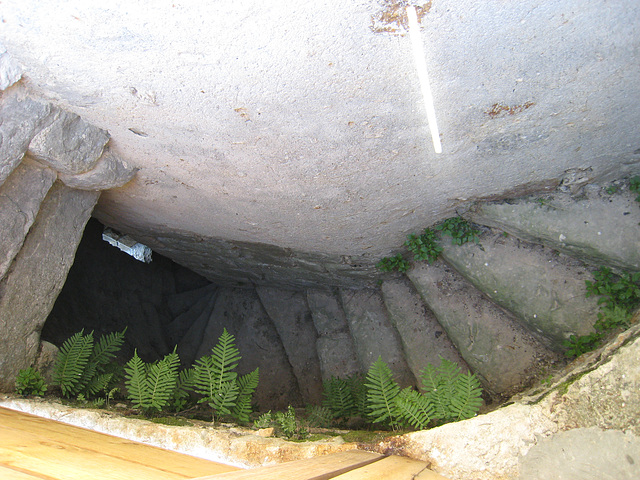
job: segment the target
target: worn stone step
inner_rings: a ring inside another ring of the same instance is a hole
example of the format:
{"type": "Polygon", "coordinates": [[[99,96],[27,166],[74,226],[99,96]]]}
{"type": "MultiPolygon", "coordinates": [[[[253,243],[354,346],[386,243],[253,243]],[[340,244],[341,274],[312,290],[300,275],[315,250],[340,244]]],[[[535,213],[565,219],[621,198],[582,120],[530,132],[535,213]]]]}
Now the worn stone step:
{"type": "Polygon", "coordinates": [[[35,162],[25,159],[13,170],[4,183],[0,187],[0,279],[4,277],[12,261],[22,246],[26,236],[35,219],[44,198],[56,179],[56,173],[52,170],[41,166],[35,162]]]}
{"type": "Polygon", "coordinates": [[[329,290],[310,289],[306,291],[307,302],[311,311],[313,322],[318,335],[316,342],[316,350],[318,355],[323,380],[327,380],[332,377],[347,378],[362,372],[355,351],[355,346],[352,339],[345,314],[341,306],[337,291],[329,290]]]}
{"type": "Polygon", "coordinates": [[[363,372],[367,372],[380,355],[393,372],[396,380],[402,386],[417,385],[417,380],[407,364],[398,332],[394,329],[383,301],[380,291],[373,289],[347,290],[341,288],[340,293],[342,305],[345,313],[360,365],[363,372]]]}
{"type": "Polygon", "coordinates": [[[265,310],[275,325],[295,375],[298,381],[299,389],[305,403],[312,404],[320,404],[322,399],[322,378],[319,361],[315,346],[318,337],[306,299],[305,292],[265,287],[259,287],[255,288],[265,310]]]}
{"type": "Polygon", "coordinates": [[[590,270],[580,262],[543,246],[530,243],[511,236],[504,237],[501,232],[491,231],[481,235],[479,244],[467,243],[461,246],[453,245],[444,238],[442,255],[447,262],[475,286],[498,304],[516,315],[523,324],[548,346],[558,351],[563,351],[562,342],[572,335],[585,335],[592,332],[599,308],[595,297],[587,298],[585,280],[593,280],[590,270]]]}
{"type": "Polygon", "coordinates": [[[210,294],[211,290],[217,288],[214,284],[210,284],[202,287],[174,294],[167,296],[167,306],[172,317],[175,318],[190,310],[198,303],[201,298],[210,294]]]}
{"type": "Polygon", "coordinates": [[[225,328],[235,337],[242,359],[238,367],[238,373],[242,374],[247,373],[259,366],[260,384],[254,395],[254,399],[262,411],[286,409],[288,405],[299,406],[304,405],[298,386],[298,382],[277,331],[271,319],[264,309],[255,289],[246,289],[223,287],[217,291],[218,296],[203,335],[201,344],[197,351],[196,359],[209,354],[225,328]]]}
{"type": "Polygon", "coordinates": [[[550,351],[521,326],[515,316],[502,309],[485,296],[451,267],[440,260],[431,265],[418,264],[408,271],[407,275],[446,331],[449,337],[469,366],[483,381],[485,387],[497,394],[508,395],[517,391],[548,364],[558,360],[559,356],[550,351]]]}
{"type": "Polygon", "coordinates": [[[12,391],[15,386],[15,379],[19,370],[27,368],[35,361],[40,340],[40,333],[57,297],[63,286],[86,224],[99,197],[99,192],[73,190],[56,181],[49,191],[27,236],[21,249],[15,257],[8,272],[0,282],[0,329],[3,333],[0,339],[0,391],[12,391]]]}
{"type": "Polygon", "coordinates": [[[218,292],[216,288],[212,288],[205,292],[190,310],[179,316],[167,326],[166,331],[167,341],[169,345],[177,345],[177,351],[183,368],[188,368],[201,356],[210,352],[200,354],[200,348],[214,308],[218,297],[218,292]]]}
{"type": "Polygon", "coordinates": [[[627,188],[621,187],[619,192],[610,195],[596,185],[589,185],[584,188],[584,194],[578,198],[574,198],[568,193],[557,192],[541,200],[529,197],[507,202],[478,204],[464,216],[479,224],[499,228],[522,239],[535,243],[541,243],[586,262],[612,267],[621,270],[640,271],[640,203],[635,201],[636,194],[629,192],[627,188]]]}
{"type": "Polygon", "coordinates": [[[466,364],[433,313],[424,302],[409,280],[404,278],[383,281],[381,290],[386,308],[392,324],[399,334],[406,360],[415,377],[419,379],[421,370],[425,368],[428,364],[439,365],[441,357],[456,363],[465,371],[469,370],[466,364]]]}

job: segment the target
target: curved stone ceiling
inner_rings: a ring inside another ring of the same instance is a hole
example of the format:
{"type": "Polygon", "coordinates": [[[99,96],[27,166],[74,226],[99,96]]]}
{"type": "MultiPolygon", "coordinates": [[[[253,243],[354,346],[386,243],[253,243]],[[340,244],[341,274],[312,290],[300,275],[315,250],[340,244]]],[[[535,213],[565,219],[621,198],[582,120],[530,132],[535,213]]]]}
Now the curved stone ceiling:
{"type": "Polygon", "coordinates": [[[109,131],[112,149],[140,170],[128,185],[103,193],[95,214],[104,223],[127,233],[214,280],[232,279],[258,283],[299,275],[302,284],[324,280],[339,284],[344,274],[365,275],[380,258],[401,246],[406,235],[452,214],[467,201],[539,191],[564,183],[615,179],[640,170],[640,4],[634,0],[479,2],[468,0],[436,0],[416,4],[444,153],[434,154],[407,29],[404,3],[387,0],[329,1],[86,1],[2,0],[0,41],[24,69],[23,83],[36,94],[78,114],[91,123],[109,131]]]}

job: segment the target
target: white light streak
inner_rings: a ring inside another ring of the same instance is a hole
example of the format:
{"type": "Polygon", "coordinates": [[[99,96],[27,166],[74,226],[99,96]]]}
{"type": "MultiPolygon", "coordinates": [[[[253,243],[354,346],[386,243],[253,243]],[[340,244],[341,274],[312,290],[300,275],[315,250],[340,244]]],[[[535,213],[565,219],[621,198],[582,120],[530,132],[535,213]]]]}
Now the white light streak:
{"type": "Polygon", "coordinates": [[[436,153],[442,153],[442,148],[440,140],[435,111],[426,65],[424,49],[420,36],[420,29],[418,24],[416,11],[414,6],[408,6],[406,9],[408,17],[409,33],[412,44],[415,61],[422,92],[429,126],[432,138],[434,149],[436,153]]]}

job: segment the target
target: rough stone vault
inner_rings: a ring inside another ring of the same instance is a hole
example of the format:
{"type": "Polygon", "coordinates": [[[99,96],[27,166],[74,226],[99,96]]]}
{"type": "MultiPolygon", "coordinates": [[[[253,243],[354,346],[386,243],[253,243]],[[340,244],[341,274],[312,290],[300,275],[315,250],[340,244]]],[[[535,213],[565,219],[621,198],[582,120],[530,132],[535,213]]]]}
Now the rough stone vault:
{"type": "MultiPolygon", "coordinates": [[[[128,346],[152,360],[176,346],[186,364],[209,350],[225,326],[237,336],[248,370],[260,365],[265,385],[257,401],[266,409],[320,401],[322,379],[364,371],[381,354],[404,385],[415,384],[418,370],[443,355],[480,376],[489,400],[502,400],[534,383],[543,371],[564,363],[562,340],[590,332],[599,310],[595,298],[585,298],[585,283],[601,265],[619,272],[640,272],[640,208],[628,179],[640,173],[640,4],[633,0],[475,2],[467,0],[412,2],[385,0],[300,2],[112,2],[7,0],[0,5],[0,388],[10,392],[18,370],[45,360],[68,335],[84,327],[103,333],[129,326],[128,346]],[[383,257],[399,253],[406,236],[457,214],[479,226],[481,243],[455,247],[445,244],[441,259],[432,265],[416,264],[405,275],[381,273],[374,265],[383,257]],[[404,9],[408,4],[416,7],[443,151],[433,152],[404,9]],[[138,263],[100,240],[106,226],[153,249],[151,264],[138,263]]],[[[630,395],[620,421],[563,420],[543,432],[591,426],[637,433],[639,407],[637,375],[618,387],[630,395]]]]}

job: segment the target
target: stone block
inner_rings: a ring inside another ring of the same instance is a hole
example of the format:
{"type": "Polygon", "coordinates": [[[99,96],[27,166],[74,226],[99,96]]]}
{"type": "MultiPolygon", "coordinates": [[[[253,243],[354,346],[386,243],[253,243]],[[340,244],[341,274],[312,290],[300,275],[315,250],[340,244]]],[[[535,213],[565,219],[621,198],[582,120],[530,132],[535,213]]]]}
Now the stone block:
{"type": "Polygon", "coordinates": [[[358,358],[363,372],[367,372],[380,355],[393,372],[396,381],[403,387],[417,384],[417,380],[407,365],[398,332],[393,328],[379,291],[372,289],[350,290],[343,289],[340,291],[342,304],[346,315],[358,358]]]}
{"type": "Polygon", "coordinates": [[[316,331],[322,336],[337,333],[344,333],[349,331],[347,320],[339,300],[335,292],[330,290],[309,289],[306,291],[308,304],[312,313],[312,317],[316,331]]]}
{"type": "Polygon", "coordinates": [[[123,186],[131,180],[137,171],[137,169],[130,166],[116,154],[107,149],[99,159],[94,168],[84,173],[80,173],[75,175],[70,175],[62,173],[59,176],[60,180],[68,186],[74,188],[84,190],[106,190],[123,186]]]}
{"type": "Polygon", "coordinates": [[[355,353],[355,349],[353,341],[349,333],[335,333],[319,337],[316,342],[316,349],[320,363],[320,367],[323,381],[330,379],[331,377],[342,378],[348,378],[358,374],[363,373],[355,353]]]}
{"type": "Polygon", "coordinates": [[[495,393],[507,395],[517,391],[529,383],[530,379],[549,363],[558,358],[521,327],[516,318],[498,306],[476,289],[452,268],[439,261],[431,265],[419,264],[408,271],[407,275],[446,331],[449,337],[468,365],[483,381],[484,387],[495,393]]]}
{"type": "Polygon", "coordinates": [[[265,310],[272,320],[280,337],[297,380],[304,402],[311,404],[320,404],[322,399],[322,377],[318,355],[314,347],[318,338],[304,292],[264,287],[258,287],[256,290],[265,310]]]}
{"type": "Polygon", "coordinates": [[[4,333],[0,339],[0,390],[12,390],[15,376],[19,370],[27,367],[35,361],[40,341],[40,332],[64,283],[71,266],[85,226],[98,199],[100,193],[74,190],[56,182],[47,195],[20,251],[16,256],[7,274],[0,282],[0,330],[4,333]]]}
{"type": "Polygon", "coordinates": [[[41,203],[56,179],[55,172],[32,161],[25,160],[16,167],[6,180],[0,187],[0,280],[4,277],[13,259],[20,249],[29,230],[35,220],[41,203]]]}
{"type": "Polygon", "coordinates": [[[407,362],[416,379],[420,379],[420,371],[430,364],[437,366],[441,363],[440,357],[444,358],[458,364],[464,371],[468,370],[465,362],[455,348],[444,329],[439,323],[436,317],[424,302],[409,280],[404,278],[384,281],[381,287],[383,298],[392,323],[399,334],[407,362]]]}
{"type": "Polygon", "coordinates": [[[586,298],[585,280],[593,280],[591,273],[579,262],[539,245],[534,245],[511,236],[506,238],[499,232],[488,232],[481,236],[480,244],[468,243],[461,246],[452,245],[448,242],[443,242],[443,258],[477,288],[498,304],[517,316],[524,325],[550,347],[558,351],[565,351],[562,342],[572,335],[585,335],[592,332],[599,308],[595,297],[586,298]]]}
{"type": "Polygon", "coordinates": [[[95,168],[106,144],[110,138],[107,132],[88,123],[75,114],[61,110],[57,110],[54,121],[49,125],[41,130],[29,143],[29,153],[37,160],[64,174],[73,175],[84,173],[95,168]]]}
{"type": "Polygon", "coordinates": [[[307,303],[310,309],[315,328],[319,336],[316,342],[316,349],[320,363],[323,381],[333,377],[346,378],[362,372],[356,355],[354,343],[349,331],[347,320],[336,291],[331,290],[309,289],[306,293],[307,303]]]}
{"type": "Polygon", "coordinates": [[[37,102],[29,98],[20,98],[16,95],[10,95],[4,94],[0,101],[0,186],[22,159],[29,145],[36,133],[53,121],[55,109],[50,105],[37,102]]]}
{"type": "Polygon", "coordinates": [[[584,189],[585,195],[579,198],[574,198],[568,193],[555,193],[541,204],[532,197],[506,203],[487,203],[477,205],[469,214],[469,218],[476,223],[501,229],[522,239],[535,243],[541,243],[586,262],[609,266],[619,270],[629,270],[640,271],[640,205],[634,200],[636,195],[623,191],[609,195],[596,185],[584,189]]]}
{"type": "Polygon", "coordinates": [[[20,80],[23,72],[23,68],[6,50],[4,46],[0,45],[0,90],[1,92],[20,80]]]}

